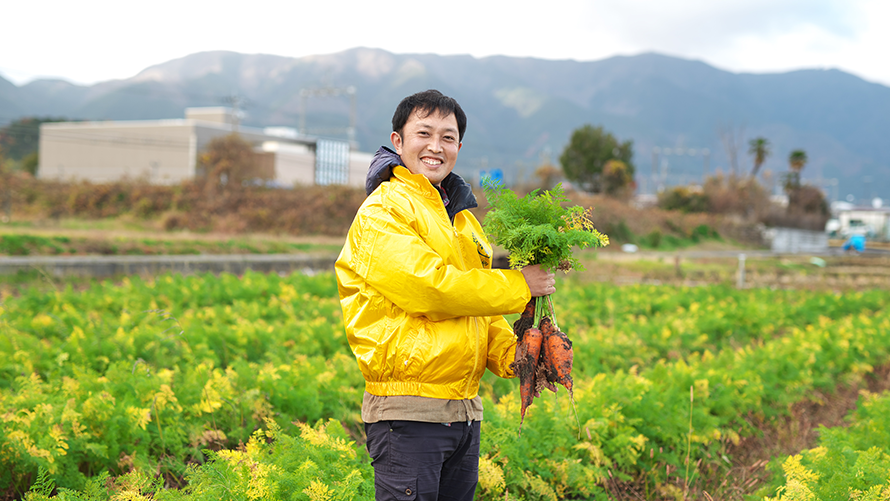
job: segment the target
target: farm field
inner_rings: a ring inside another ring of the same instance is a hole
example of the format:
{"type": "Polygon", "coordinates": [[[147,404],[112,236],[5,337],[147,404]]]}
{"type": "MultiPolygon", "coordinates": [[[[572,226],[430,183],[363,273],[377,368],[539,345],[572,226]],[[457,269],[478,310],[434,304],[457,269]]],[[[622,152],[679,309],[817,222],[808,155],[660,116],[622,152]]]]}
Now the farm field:
{"type": "Polygon", "coordinates": [[[208,234],[185,232],[165,232],[129,229],[73,228],[44,228],[28,226],[8,227],[0,226],[0,256],[20,256],[123,255],[234,254],[309,253],[338,253],[342,246],[343,238],[318,236],[304,237],[264,235],[244,235],[208,234]]]}
{"type": "MultiPolygon", "coordinates": [[[[0,483],[2,499],[373,499],[373,471],[364,452],[360,410],[363,382],[345,338],[333,274],[287,275],[248,273],[244,275],[138,276],[45,288],[22,283],[0,306],[0,483]]],[[[547,394],[530,407],[519,438],[519,383],[487,375],[481,388],[485,407],[478,499],[763,499],[806,499],[805,492],[834,493],[844,499],[856,490],[867,500],[886,492],[890,420],[883,393],[890,387],[890,292],[865,287],[765,288],[737,289],[723,280],[695,287],[665,280],[677,270],[673,261],[635,263],[650,283],[664,273],[665,282],[621,285],[597,279],[607,261],[587,262],[588,272],[561,279],[558,295],[559,324],[575,343],[575,409],[565,393],[547,394]],[[819,431],[820,424],[838,432],[819,431]]],[[[808,271],[805,263],[791,263],[793,277],[808,271]]]]}

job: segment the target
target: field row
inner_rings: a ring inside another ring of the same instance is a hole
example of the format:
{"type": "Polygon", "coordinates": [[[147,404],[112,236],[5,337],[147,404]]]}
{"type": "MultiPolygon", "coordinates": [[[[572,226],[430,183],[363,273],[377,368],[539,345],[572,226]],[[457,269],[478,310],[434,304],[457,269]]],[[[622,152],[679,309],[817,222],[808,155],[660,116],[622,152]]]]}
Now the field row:
{"type": "Polygon", "coordinates": [[[865,500],[890,500],[890,424],[890,393],[878,394],[863,393],[857,408],[848,418],[849,426],[820,429],[819,446],[788,457],[781,462],[781,468],[784,474],[784,482],[776,488],[768,489],[778,493],[771,501],[800,501],[815,499],[828,501],[865,500]]]}
{"type": "Polygon", "coordinates": [[[247,239],[231,239],[221,240],[200,239],[108,238],[57,235],[47,236],[27,233],[19,234],[0,234],[0,255],[20,256],[37,255],[185,255],[206,254],[257,254],[321,252],[336,254],[342,246],[331,244],[312,244],[273,240],[247,239]]]}
{"type": "MultiPolygon", "coordinates": [[[[59,488],[89,489],[105,471],[118,478],[116,490],[159,473],[163,486],[190,488],[165,492],[164,496],[212,496],[219,475],[244,475],[234,466],[250,459],[269,466],[268,489],[294,489],[294,450],[320,444],[313,436],[339,437],[343,443],[321,447],[317,454],[337,454],[345,470],[314,463],[332,479],[357,478],[352,494],[362,498],[370,470],[363,451],[347,441],[343,427],[361,444],[360,407],[363,382],[346,342],[332,274],[277,276],[249,273],[243,276],[165,276],[149,283],[133,277],[117,285],[102,283],[85,292],[29,293],[5,301],[0,316],[0,415],[4,433],[0,440],[1,481],[21,493],[38,483],[38,469],[59,488]],[[257,429],[276,437],[257,438],[257,429]],[[312,430],[300,423],[321,423],[312,430]]],[[[575,407],[564,394],[548,394],[530,407],[520,440],[516,438],[519,418],[517,382],[485,376],[482,393],[485,406],[480,499],[503,499],[505,492],[528,499],[609,497],[618,483],[645,496],[671,496],[688,488],[712,489],[707,480],[728,472],[730,445],[787,413],[790,406],[845,383],[855,383],[888,360],[890,349],[890,317],[886,292],[836,294],[759,290],[739,291],[729,288],[619,287],[566,280],[560,286],[556,304],[560,325],[575,342],[575,407]]],[[[343,490],[330,482],[316,489],[343,490]]],[[[258,482],[248,473],[248,485],[258,482]]]]}

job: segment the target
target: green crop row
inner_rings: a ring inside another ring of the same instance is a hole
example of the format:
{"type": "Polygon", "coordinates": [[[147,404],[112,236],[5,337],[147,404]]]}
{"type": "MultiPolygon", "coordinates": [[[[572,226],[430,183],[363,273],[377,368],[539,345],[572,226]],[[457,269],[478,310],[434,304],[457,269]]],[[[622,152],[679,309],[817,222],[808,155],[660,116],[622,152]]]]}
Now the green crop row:
{"type": "MultiPolygon", "coordinates": [[[[185,474],[190,486],[211,480],[222,459],[206,451],[235,450],[266,423],[279,442],[302,432],[299,423],[335,418],[361,439],[359,409],[364,384],[345,340],[335,283],[332,274],[279,276],[250,273],[243,276],[165,276],[149,283],[134,277],[117,285],[102,283],[85,292],[26,293],[0,306],[0,423],[0,481],[23,491],[36,482],[38,470],[45,471],[57,486],[86,492],[96,475],[154,472],[175,488],[185,474]]],[[[516,439],[519,412],[517,382],[487,376],[482,387],[486,410],[480,492],[482,499],[520,498],[605,497],[610,481],[637,482],[664,496],[726,465],[727,445],[754,432],[753,422],[773,419],[817,390],[828,391],[840,382],[853,381],[888,359],[890,332],[886,293],[874,292],[844,295],[764,290],[738,291],[729,288],[619,287],[568,281],[561,285],[557,308],[561,326],[574,340],[577,421],[565,393],[545,395],[530,408],[521,437],[516,439]]],[[[189,487],[178,494],[197,496],[189,487]]]]}
{"type": "Polygon", "coordinates": [[[27,235],[0,235],[0,254],[17,255],[27,255],[33,253],[44,254],[59,254],[67,251],[71,239],[63,236],[47,237],[27,235]]]}
{"type": "Polygon", "coordinates": [[[847,418],[850,426],[820,429],[819,447],[785,458],[781,465],[784,475],[784,484],[765,488],[766,494],[777,493],[776,497],[766,499],[776,501],[802,501],[815,499],[827,501],[868,500],[890,500],[890,423],[890,393],[874,394],[864,393],[860,398],[858,408],[847,418]]]}
{"type": "Polygon", "coordinates": [[[646,367],[665,359],[679,359],[706,351],[717,352],[727,347],[739,347],[781,336],[794,329],[818,325],[822,322],[851,315],[869,315],[886,307],[887,292],[873,291],[841,294],[786,290],[755,289],[742,291],[724,286],[678,288],[647,285],[620,288],[607,284],[585,284],[569,281],[559,288],[557,310],[559,323],[574,341],[597,347],[588,357],[576,357],[576,366],[589,373],[609,372],[634,366],[646,367]]]}
{"type": "Polygon", "coordinates": [[[0,255],[45,255],[74,254],[135,255],[176,254],[260,254],[320,251],[335,253],[340,249],[338,245],[299,243],[271,240],[232,239],[226,240],[185,240],[181,239],[169,240],[121,238],[97,238],[19,234],[0,235],[0,255]]]}
{"type": "Polygon", "coordinates": [[[173,501],[264,500],[348,501],[374,499],[373,469],[362,457],[336,420],[330,420],[313,426],[299,424],[299,436],[294,437],[284,433],[272,421],[266,431],[257,431],[244,446],[236,450],[222,450],[210,453],[208,462],[202,465],[191,465],[186,472],[187,485],[180,489],[165,489],[158,478],[145,469],[135,469],[113,480],[105,472],[89,480],[83,488],[78,490],[59,488],[55,496],[56,482],[43,470],[24,498],[28,501],[45,501],[51,499],[63,501],[173,501]]]}
{"type": "Polygon", "coordinates": [[[40,466],[52,474],[59,486],[74,488],[84,485],[87,478],[106,470],[118,475],[134,467],[151,467],[173,477],[181,476],[189,462],[203,462],[203,450],[233,447],[244,441],[270,417],[287,431],[295,430],[293,421],[312,421],[333,416],[355,425],[364,382],[346,345],[336,292],[330,276],[310,277],[249,274],[241,279],[230,275],[194,277],[166,276],[153,283],[134,279],[117,286],[105,282],[85,293],[27,294],[4,303],[0,315],[0,419],[4,432],[0,437],[0,483],[25,489],[40,466]]]}
{"type": "MultiPolygon", "coordinates": [[[[660,361],[649,367],[595,374],[579,372],[575,376],[575,399],[577,422],[566,395],[557,403],[552,394],[534,403],[526,415],[521,441],[515,438],[519,403],[516,391],[501,397],[497,403],[486,401],[484,449],[502,469],[508,484],[541,493],[541,499],[559,497],[608,499],[608,480],[635,481],[652,489],[645,496],[679,494],[682,486],[694,485],[703,473],[710,476],[727,472],[732,460],[726,456],[730,444],[758,432],[754,425],[786,414],[790,406],[818,392],[831,392],[838,384],[853,383],[872,371],[873,366],[890,361],[890,312],[882,311],[872,315],[847,316],[834,321],[825,318],[817,325],[790,329],[787,335],[713,353],[708,351],[675,361],[660,361]]],[[[594,356],[595,346],[575,343],[575,359],[594,356]]]]}

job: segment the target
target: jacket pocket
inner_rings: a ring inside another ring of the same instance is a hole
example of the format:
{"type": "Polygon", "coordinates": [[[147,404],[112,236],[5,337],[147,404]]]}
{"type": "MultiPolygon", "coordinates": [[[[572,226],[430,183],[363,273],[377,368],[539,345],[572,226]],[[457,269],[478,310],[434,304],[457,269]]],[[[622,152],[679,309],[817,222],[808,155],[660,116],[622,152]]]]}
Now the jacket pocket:
{"type": "Polygon", "coordinates": [[[404,376],[406,380],[413,381],[417,381],[423,373],[424,366],[427,364],[432,354],[431,336],[430,327],[427,321],[424,319],[418,322],[412,329],[412,339],[410,345],[410,349],[407,353],[407,357],[404,362],[404,376]]]}

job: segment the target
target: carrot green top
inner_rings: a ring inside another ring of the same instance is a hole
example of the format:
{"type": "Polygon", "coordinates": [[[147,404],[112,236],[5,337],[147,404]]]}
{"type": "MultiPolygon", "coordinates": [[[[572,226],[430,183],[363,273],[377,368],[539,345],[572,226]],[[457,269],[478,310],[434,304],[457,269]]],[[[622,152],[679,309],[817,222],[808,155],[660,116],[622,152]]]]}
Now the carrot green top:
{"type": "Polygon", "coordinates": [[[548,191],[536,190],[519,199],[514,192],[486,178],[483,183],[483,189],[491,207],[484,220],[483,227],[490,240],[510,252],[510,266],[517,269],[527,265],[540,264],[551,270],[583,269],[578,260],[573,257],[573,248],[602,247],[609,244],[609,237],[596,230],[590,217],[591,208],[586,210],[579,206],[563,207],[568,201],[561,184],[548,191]]]}

